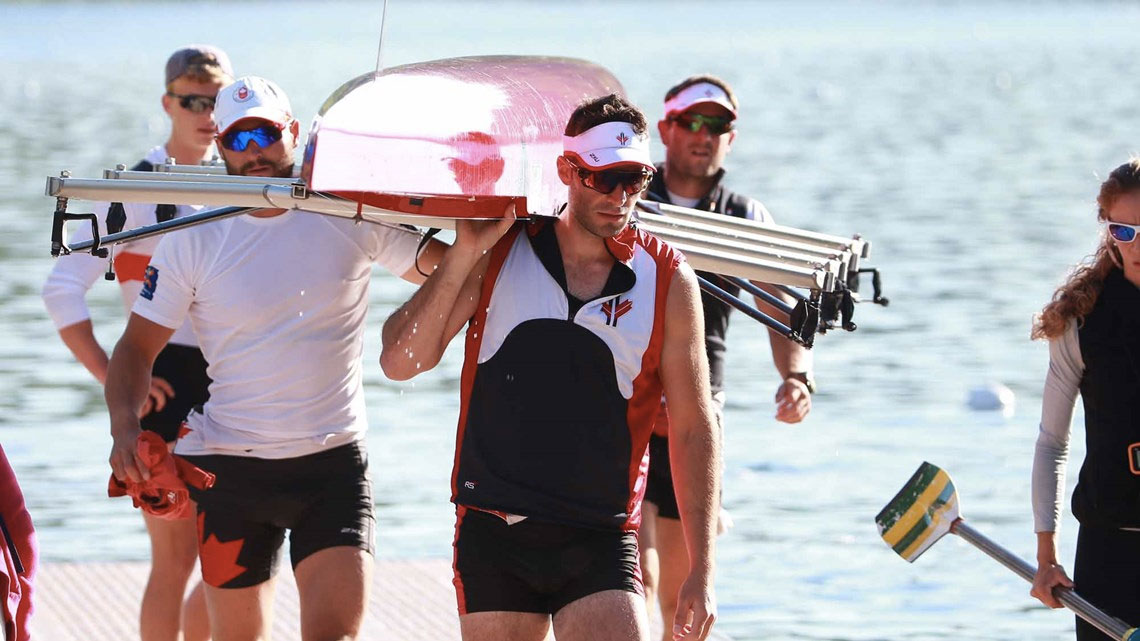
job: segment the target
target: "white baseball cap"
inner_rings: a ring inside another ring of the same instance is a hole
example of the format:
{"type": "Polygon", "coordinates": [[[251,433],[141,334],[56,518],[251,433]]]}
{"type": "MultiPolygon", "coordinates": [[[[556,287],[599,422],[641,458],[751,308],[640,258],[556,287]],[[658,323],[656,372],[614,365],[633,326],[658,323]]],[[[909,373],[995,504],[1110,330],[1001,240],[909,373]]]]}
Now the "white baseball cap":
{"type": "Polygon", "coordinates": [[[257,118],[287,126],[293,121],[292,111],[288,98],[278,85],[269,80],[254,76],[245,76],[220,90],[217,96],[214,112],[218,135],[223,134],[236,123],[245,119],[257,118]]]}
{"type": "Polygon", "coordinates": [[[710,102],[720,105],[729,111],[734,119],[737,115],[737,109],[733,104],[726,91],[718,85],[708,82],[698,82],[682,90],[665,102],[665,116],[669,117],[683,112],[697,104],[710,102]]]}
{"type": "Polygon", "coordinates": [[[563,136],[564,154],[578,161],[586,168],[594,170],[607,169],[623,165],[639,165],[653,171],[654,167],[650,158],[648,133],[636,133],[630,123],[622,121],[610,121],[595,126],[576,136],[563,136]]]}

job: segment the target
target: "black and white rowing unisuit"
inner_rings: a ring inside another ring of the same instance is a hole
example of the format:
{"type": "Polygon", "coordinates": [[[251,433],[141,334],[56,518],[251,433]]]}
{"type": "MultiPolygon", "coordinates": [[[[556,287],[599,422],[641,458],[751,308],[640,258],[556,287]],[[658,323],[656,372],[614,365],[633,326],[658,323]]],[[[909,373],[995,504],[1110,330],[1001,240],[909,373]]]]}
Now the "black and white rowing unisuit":
{"type": "Polygon", "coordinates": [[[646,461],[646,448],[663,391],[658,372],[663,338],[664,308],[670,282],[683,256],[658,239],[632,226],[607,243],[616,260],[601,296],[575,306],[567,291],[565,274],[553,224],[516,225],[492,251],[476,313],[467,330],[456,460],[452,480],[454,502],[460,505],[582,527],[633,530],[639,525],[646,461]]]}

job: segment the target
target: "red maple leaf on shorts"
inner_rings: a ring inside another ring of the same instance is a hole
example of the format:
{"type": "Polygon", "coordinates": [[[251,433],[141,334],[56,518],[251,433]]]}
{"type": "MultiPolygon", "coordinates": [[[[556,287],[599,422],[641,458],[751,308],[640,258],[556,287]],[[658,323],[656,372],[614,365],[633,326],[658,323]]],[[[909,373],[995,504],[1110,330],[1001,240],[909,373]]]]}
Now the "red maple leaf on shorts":
{"type": "Polygon", "coordinates": [[[204,514],[198,514],[198,529],[201,542],[199,551],[203,578],[211,586],[220,587],[242,574],[247,569],[236,562],[244,543],[244,539],[222,542],[213,533],[205,538],[201,538],[204,532],[204,514]]]}

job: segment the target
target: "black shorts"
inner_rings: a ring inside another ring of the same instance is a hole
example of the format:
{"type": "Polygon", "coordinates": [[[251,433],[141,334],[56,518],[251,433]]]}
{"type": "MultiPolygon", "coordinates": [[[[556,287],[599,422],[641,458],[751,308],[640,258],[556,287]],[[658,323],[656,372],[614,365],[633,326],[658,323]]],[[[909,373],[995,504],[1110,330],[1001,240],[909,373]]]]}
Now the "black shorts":
{"type": "Polygon", "coordinates": [[[173,388],[175,395],[167,399],[165,406],[161,411],[149,413],[140,420],[142,429],[148,430],[158,433],[167,443],[177,440],[180,427],[192,408],[204,404],[209,395],[208,388],[211,381],[206,372],[207,364],[200,349],[186,345],[168,344],[157,356],[152,369],[152,375],[165,379],[173,388]]]}
{"type": "Polygon", "coordinates": [[[658,516],[664,518],[679,519],[679,510],[677,505],[669,455],[668,439],[655,434],[650,436],[649,447],[649,463],[644,501],[650,502],[658,507],[658,516]]]}
{"type": "Polygon", "coordinates": [[[601,591],[617,589],[644,595],[640,566],[636,532],[595,530],[527,519],[511,526],[497,515],[458,506],[454,549],[454,578],[460,615],[477,612],[502,611],[554,614],[573,601],[601,591]]]}
{"type": "MultiPolygon", "coordinates": [[[[1108,614],[1135,625],[1140,621],[1140,532],[1136,531],[1113,529],[1103,529],[1082,524],[1079,529],[1075,557],[1073,577],[1077,592],[1108,614]]],[[[1108,637],[1080,617],[1076,617],[1076,638],[1080,641],[1104,641],[1108,637]]]]}
{"type": "Polygon", "coordinates": [[[184,456],[186,460],[216,475],[214,487],[204,491],[190,489],[191,497],[197,502],[199,546],[203,578],[209,585],[224,588],[240,588],[261,584],[273,575],[285,531],[289,529],[291,562],[293,567],[315,552],[336,546],[352,546],[373,553],[374,516],[366,454],[362,443],[357,442],[310,455],[285,459],[265,459],[224,455],[184,456]]]}

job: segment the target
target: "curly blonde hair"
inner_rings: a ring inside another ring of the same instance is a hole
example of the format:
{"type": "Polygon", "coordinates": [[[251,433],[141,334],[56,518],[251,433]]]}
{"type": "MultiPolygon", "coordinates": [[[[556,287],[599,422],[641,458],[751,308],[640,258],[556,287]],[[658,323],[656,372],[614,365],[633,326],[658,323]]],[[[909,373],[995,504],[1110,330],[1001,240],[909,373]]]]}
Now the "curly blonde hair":
{"type": "MultiPolygon", "coordinates": [[[[1092,310],[1103,288],[1103,283],[1112,270],[1122,268],[1123,262],[1119,249],[1105,232],[1094,254],[1074,269],[1065,283],[1058,288],[1050,301],[1035,319],[1031,334],[1032,339],[1055,339],[1063,334],[1069,321],[1074,318],[1080,323],[1092,310]]],[[[1097,216],[1099,221],[1106,221],[1111,208],[1121,196],[1140,189],[1140,158],[1133,158],[1128,162],[1117,167],[1102,184],[1097,199],[1097,216]]]]}

